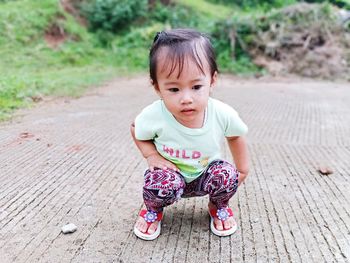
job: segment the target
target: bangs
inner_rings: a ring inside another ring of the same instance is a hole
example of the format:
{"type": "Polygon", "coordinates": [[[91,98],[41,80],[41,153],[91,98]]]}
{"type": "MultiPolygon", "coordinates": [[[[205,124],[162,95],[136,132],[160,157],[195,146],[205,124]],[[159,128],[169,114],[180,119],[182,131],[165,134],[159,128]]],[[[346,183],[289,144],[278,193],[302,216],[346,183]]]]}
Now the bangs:
{"type": "Polygon", "coordinates": [[[202,47],[198,41],[190,41],[192,42],[186,41],[188,42],[177,43],[169,47],[164,47],[162,52],[164,52],[165,56],[164,63],[161,72],[169,70],[168,77],[174,73],[177,68],[178,72],[177,77],[178,79],[181,75],[185,64],[187,60],[192,60],[200,71],[205,75],[204,65],[202,60],[206,58],[202,47]]]}

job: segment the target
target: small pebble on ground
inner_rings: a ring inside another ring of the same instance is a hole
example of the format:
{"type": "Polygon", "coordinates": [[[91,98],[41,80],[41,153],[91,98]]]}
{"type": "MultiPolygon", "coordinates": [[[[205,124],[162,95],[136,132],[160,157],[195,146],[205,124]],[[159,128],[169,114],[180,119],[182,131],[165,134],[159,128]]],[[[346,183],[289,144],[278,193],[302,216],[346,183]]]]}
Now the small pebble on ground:
{"type": "Polygon", "coordinates": [[[72,233],[76,231],[77,230],[77,226],[74,224],[73,223],[69,223],[69,224],[63,226],[61,229],[64,234],[72,233]]]}

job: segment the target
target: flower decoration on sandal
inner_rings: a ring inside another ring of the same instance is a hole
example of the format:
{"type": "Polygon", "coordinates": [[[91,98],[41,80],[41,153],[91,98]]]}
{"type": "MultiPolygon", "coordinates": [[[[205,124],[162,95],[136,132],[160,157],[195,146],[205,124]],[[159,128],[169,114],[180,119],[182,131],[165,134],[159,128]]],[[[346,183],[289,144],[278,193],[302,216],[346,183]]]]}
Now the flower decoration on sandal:
{"type": "Polygon", "coordinates": [[[156,213],[152,211],[147,211],[147,213],[145,213],[144,218],[146,222],[151,223],[155,222],[157,219],[157,213],[156,213]]]}
{"type": "Polygon", "coordinates": [[[226,208],[220,208],[222,209],[218,209],[216,214],[219,220],[225,221],[230,215],[226,208]]]}

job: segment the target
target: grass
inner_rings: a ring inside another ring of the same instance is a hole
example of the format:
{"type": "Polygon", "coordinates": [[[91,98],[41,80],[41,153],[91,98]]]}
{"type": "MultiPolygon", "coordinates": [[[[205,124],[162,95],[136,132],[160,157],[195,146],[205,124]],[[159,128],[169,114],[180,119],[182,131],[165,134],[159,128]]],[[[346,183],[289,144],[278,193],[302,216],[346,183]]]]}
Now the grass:
{"type": "Polygon", "coordinates": [[[78,96],[83,93],[86,87],[100,83],[115,76],[140,71],[144,65],[134,65],[131,69],[123,66],[123,59],[119,57],[116,51],[99,46],[96,37],[81,26],[69,15],[62,11],[57,0],[24,0],[16,1],[0,2],[0,95],[0,121],[8,118],[15,108],[31,106],[34,97],[49,95],[64,96],[78,96]],[[56,49],[49,48],[44,39],[44,32],[54,20],[63,29],[71,40],[67,40],[63,45],[56,49]]]}

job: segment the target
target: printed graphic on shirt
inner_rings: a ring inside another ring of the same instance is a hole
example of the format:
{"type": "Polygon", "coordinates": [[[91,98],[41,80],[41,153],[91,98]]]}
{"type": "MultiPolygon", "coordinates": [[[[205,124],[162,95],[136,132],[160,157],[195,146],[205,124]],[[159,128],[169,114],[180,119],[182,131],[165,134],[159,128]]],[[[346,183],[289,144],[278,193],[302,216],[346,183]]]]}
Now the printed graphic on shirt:
{"type": "Polygon", "coordinates": [[[197,159],[201,157],[201,153],[198,151],[189,151],[185,149],[176,149],[163,145],[163,152],[166,153],[172,157],[174,157],[182,159],[197,159]]]}
{"type": "Polygon", "coordinates": [[[203,158],[199,161],[198,161],[202,166],[203,168],[208,166],[209,162],[209,157],[205,157],[203,158]]]}

